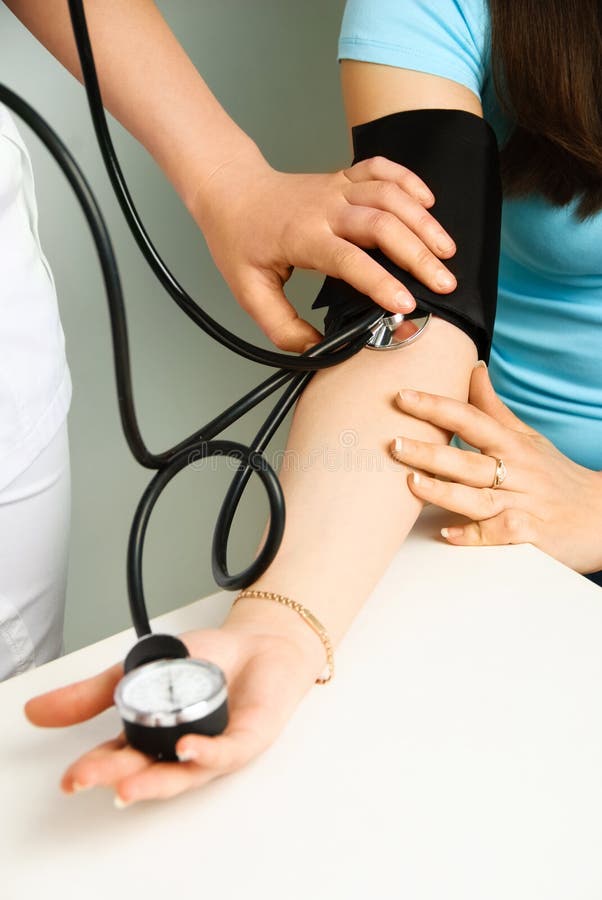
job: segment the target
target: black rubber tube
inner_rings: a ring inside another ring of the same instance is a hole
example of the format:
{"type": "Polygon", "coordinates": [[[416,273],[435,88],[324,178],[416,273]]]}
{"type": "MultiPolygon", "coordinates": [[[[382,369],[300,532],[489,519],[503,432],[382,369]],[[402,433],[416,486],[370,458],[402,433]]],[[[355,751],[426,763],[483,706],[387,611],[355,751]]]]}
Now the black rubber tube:
{"type": "Polygon", "coordinates": [[[144,594],[142,564],[145,538],[150,516],[161,493],[173,478],[186,467],[197,464],[199,460],[218,455],[237,458],[244,464],[246,469],[257,473],[264,485],[269,500],[270,514],[268,534],[259,554],[249,566],[235,577],[236,586],[251,583],[268,567],[278,551],[285,527],[285,505],[281,486],[273,469],[262,455],[241,444],[231,441],[220,440],[211,442],[201,441],[197,446],[186,448],[158,471],[146,488],[136,510],[132,524],[128,545],[127,566],[128,593],[132,619],[138,637],[151,632],[144,594]]]}

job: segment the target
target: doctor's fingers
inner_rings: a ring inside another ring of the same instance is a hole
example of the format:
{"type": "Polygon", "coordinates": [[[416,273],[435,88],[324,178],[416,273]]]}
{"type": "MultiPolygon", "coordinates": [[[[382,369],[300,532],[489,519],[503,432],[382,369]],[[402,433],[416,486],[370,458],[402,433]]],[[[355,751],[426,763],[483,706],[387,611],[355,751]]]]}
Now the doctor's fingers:
{"type": "MultiPolygon", "coordinates": [[[[436,255],[443,258],[449,258],[455,253],[456,247],[452,238],[443,228],[432,214],[426,210],[424,206],[396,184],[384,181],[365,181],[348,185],[343,193],[349,204],[362,207],[368,207],[375,211],[389,212],[418,236],[423,243],[436,255]]],[[[378,223],[377,215],[374,223],[378,223]]]]}
{"type": "Polygon", "coordinates": [[[358,182],[370,180],[376,180],[395,183],[426,208],[434,204],[435,198],[429,187],[411,170],[382,156],[376,156],[359,162],[343,170],[345,177],[352,182],[358,182]]]}
{"type": "MultiPolygon", "coordinates": [[[[434,291],[441,293],[450,293],[457,285],[455,278],[419,236],[393,213],[364,206],[348,205],[338,210],[331,224],[332,229],[342,238],[368,249],[378,248],[395,263],[434,291]]],[[[371,299],[377,299],[370,293],[371,299]]]]}
{"type": "MultiPolygon", "coordinates": [[[[337,235],[325,221],[314,228],[309,239],[302,242],[303,246],[295,257],[295,265],[307,269],[312,269],[335,278],[341,279],[389,311],[407,313],[415,308],[415,300],[405,286],[353,242],[337,235]]],[[[272,342],[280,349],[301,352],[322,339],[320,333],[301,318],[286,297],[282,287],[293,269],[277,272],[267,268],[259,269],[248,266],[237,274],[237,281],[230,286],[239,303],[252,317],[272,342]]],[[[345,203],[347,210],[360,210],[345,203]]]]}
{"type": "Polygon", "coordinates": [[[243,272],[239,284],[230,286],[240,305],[254,320],[268,338],[279,350],[300,353],[322,340],[323,336],[308,322],[301,318],[284,293],[283,284],[290,275],[290,271],[279,276],[276,272],[269,270],[260,270],[250,267],[243,272]]]}
{"type": "Polygon", "coordinates": [[[62,727],[82,722],[93,717],[113,705],[113,696],[115,688],[123,673],[123,665],[119,663],[95,676],[54,690],[30,699],[25,706],[25,713],[30,723],[44,727],[62,727]]]}

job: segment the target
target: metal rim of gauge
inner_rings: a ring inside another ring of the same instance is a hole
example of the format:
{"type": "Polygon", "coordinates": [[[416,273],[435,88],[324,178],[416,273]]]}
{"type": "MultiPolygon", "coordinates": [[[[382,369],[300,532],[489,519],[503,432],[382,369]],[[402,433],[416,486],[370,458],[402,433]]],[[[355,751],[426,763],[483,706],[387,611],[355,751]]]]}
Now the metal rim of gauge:
{"type": "Polygon", "coordinates": [[[115,704],[122,718],[129,723],[151,727],[169,727],[199,720],[211,714],[227,700],[227,687],[222,670],[216,665],[208,661],[188,658],[163,659],[147,663],[131,670],[118,684],[114,696],[115,704]],[[165,689],[161,683],[171,676],[171,692],[174,700],[168,699],[172,708],[152,709],[135,702],[135,687],[139,688],[139,693],[151,695],[165,689]],[[196,684],[186,686],[189,695],[192,687],[200,696],[196,699],[184,700],[173,691],[173,684],[192,674],[196,684]],[[202,670],[204,680],[198,677],[202,670]]]}

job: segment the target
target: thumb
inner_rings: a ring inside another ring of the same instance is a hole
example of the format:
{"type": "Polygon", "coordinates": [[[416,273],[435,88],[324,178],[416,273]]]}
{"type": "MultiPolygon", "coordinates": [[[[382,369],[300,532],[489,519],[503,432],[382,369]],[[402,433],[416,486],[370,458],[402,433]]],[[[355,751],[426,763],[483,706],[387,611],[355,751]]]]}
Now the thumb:
{"type": "Polygon", "coordinates": [[[484,361],[479,360],[475,366],[472,373],[469,392],[469,403],[489,415],[503,425],[516,431],[530,433],[533,431],[509,409],[498,396],[494,389],[489,376],[488,369],[484,361]]]}
{"type": "Polygon", "coordinates": [[[251,316],[266,335],[280,350],[301,353],[322,340],[323,336],[308,322],[301,318],[284,293],[280,279],[275,272],[252,272],[244,287],[237,295],[240,304],[251,316]]]}
{"type": "Polygon", "coordinates": [[[44,727],[61,727],[82,722],[93,717],[113,705],[113,694],[116,686],[123,674],[123,667],[120,663],[91,678],[62,687],[31,699],[25,704],[25,715],[32,724],[44,727]]]}

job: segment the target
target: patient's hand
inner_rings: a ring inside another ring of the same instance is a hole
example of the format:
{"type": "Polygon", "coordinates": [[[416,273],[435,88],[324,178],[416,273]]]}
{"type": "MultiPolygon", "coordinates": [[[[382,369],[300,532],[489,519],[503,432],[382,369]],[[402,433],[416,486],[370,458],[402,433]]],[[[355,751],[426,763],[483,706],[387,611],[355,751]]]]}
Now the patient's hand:
{"type": "MultiPolygon", "coordinates": [[[[116,804],[120,806],[148,799],[171,797],[191,788],[199,787],[216,777],[238,769],[268,747],[278,735],[320,670],[322,649],[319,641],[304,623],[299,622],[307,632],[298,641],[293,634],[279,634],[268,618],[263,628],[240,614],[222,628],[189,632],[183,638],[192,656],[211,660],[223,669],[228,683],[230,719],[226,732],[217,737],[189,735],[178,740],[177,751],[183,762],[157,762],[129,746],[122,735],[93,749],[69,766],[62,778],[61,787],[67,794],[95,786],[114,787],[116,804]]],[[[26,715],[33,724],[50,727],[72,725],[93,717],[112,705],[114,688],[123,674],[122,664],[118,664],[96,676],[32,699],[26,704],[26,715]]],[[[290,618],[291,628],[296,628],[293,612],[282,609],[290,618]]]]}
{"type": "Polygon", "coordinates": [[[422,474],[409,477],[408,484],[415,495],[426,501],[467,517],[469,522],[447,528],[442,531],[449,543],[459,546],[483,546],[530,543],[579,572],[590,573],[601,569],[600,524],[602,520],[602,473],[588,469],[567,457],[544,436],[518,418],[496,394],[484,363],[473,369],[468,404],[422,392],[406,392],[396,400],[400,410],[456,433],[479,453],[404,438],[391,448],[394,457],[405,464],[420,469],[422,474]],[[492,487],[500,459],[504,462],[508,474],[496,489],[492,487]]]}

